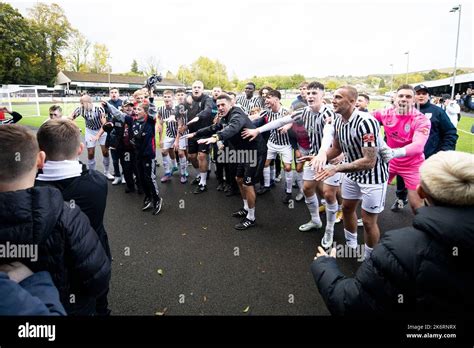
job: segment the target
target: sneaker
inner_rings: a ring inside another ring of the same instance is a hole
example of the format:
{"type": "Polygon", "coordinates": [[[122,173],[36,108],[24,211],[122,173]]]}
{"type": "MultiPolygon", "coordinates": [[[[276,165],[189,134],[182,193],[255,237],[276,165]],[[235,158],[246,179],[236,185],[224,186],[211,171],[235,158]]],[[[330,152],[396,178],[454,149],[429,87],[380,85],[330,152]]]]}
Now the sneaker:
{"type": "Polygon", "coordinates": [[[257,195],[262,195],[270,191],[270,188],[268,187],[262,186],[264,187],[261,187],[257,192],[256,191],[257,195]]]}
{"type": "Polygon", "coordinates": [[[192,192],[195,194],[199,194],[207,191],[207,185],[198,185],[198,187],[192,192]]]}
{"type": "Polygon", "coordinates": [[[336,214],[336,218],[335,222],[336,224],[341,222],[343,219],[343,215],[342,210],[338,210],[336,214]]]}
{"type": "Polygon", "coordinates": [[[186,174],[182,175],[181,174],[180,181],[182,184],[186,184],[188,180],[186,175],[184,175],[186,174]]]}
{"type": "Polygon", "coordinates": [[[224,187],[224,192],[226,192],[226,193],[232,190],[232,189],[231,185],[227,184],[225,184],[224,187]]]}
{"type": "Polygon", "coordinates": [[[326,208],[327,207],[323,204],[322,203],[319,207],[319,213],[321,213],[325,212],[326,208]]]}
{"type": "Polygon", "coordinates": [[[171,175],[173,175],[174,172],[178,172],[179,170],[180,169],[176,166],[172,167],[171,171],[171,175]]]}
{"type": "Polygon", "coordinates": [[[171,175],[173,174],[169,173],[165,173],[165,174],[161,179],[161,183],[164,183],[171,180],[171,175]]]}
{"type": "Polygon", "coordinates": [[[150,208],[152,205],[151,199],[147,197],[145,197],[143,206],[142,211],[144,211],[150,208]]]}
{"type": "Polygon", "coordinates": [[[126,184],[126,182],[124,176],[124,175],[121,176],[122,184],[126,184]]]}
{"type": "Polygon", "coordinates": [[[363,227],[363,223],[362,218],[361,218],[357,220],[357,226],[359,227],[363,227]]]}
{"type": "Polygon", "coordinates": [[[408,200],[397,199],[391,207],[391,211],[395,212],[399,212],[401,210],[408,204],[408,200]]]}
{"type": "Polygon", "coordinates": [[[224,183],[219,183],[216,189],[218,191],[223,191],[225,186],[224,183]]]}
{"type": "Polygon", "coordinates": [[[115,177],[112,183],[112,185],[117,185],[121,183],[122,181],[121,177],[115,177]]]}
{"type": "Polygon", "coordinates": [[[299,227],[299,231],[303,232],[307,232],[313,229],[321,229],[322,227],[322,222],[317,223],[319,224],[314,223],[312,220],[307,223],[302,225],[299,227]]]}
{"type": "Polygon", "coordinates": [[[292,200],[292,194],[290,193],[286,193],[285,196],[284,200],[283,198],[283,203],[285,204],[289,204],[292,200]]]}
{"type": "Polygon", "coordinates": [[[235,229],[240,230],[245,230],[249,228],[253,227],[256,225],[256,221],[254,219],[253,221],[248,219],[249,218],[244,218],[243,220],[234,226],[235,229]]]}
{"type": "Polygon", "coordinates": [[[106,171],[104,171],[104,175],[106,176],[108,180],[114,180],[115,178],[112,174],[106,171]]]}
{"type": "Polygon", "coordinates": [[[321,244],[324,249],[327,249],[331,247],[333,243],[333,239],[334,231],[331,229],[326,229],[325,233],[321,241],[321,244]]]}
{"type": "Polygon", "coordinates": [[[191,183],[193,185],[199,185],[200,183],[200,176],[196,177],[191,183]]]}
{"type": "Polygon", "coordinates": [[[292,188],[298,189],[299,187],[297,183],[295,181],[292,185],[292,188]]]}
{"type": "Polygon", "coordinates": [[[281,177],[281,173],[276,177],[275,177],[274,181],[278,183],[280,182],[282,178],[281,177]]]}
{"type": "Polygon", "coordinates": [[[246,217],[248,212],[248,211],[243,208],[241,208],[241,209],[233,213],[232,212],[232,217],[240,217],[238,218],[246,217]]]}
{"type": "Polygon", "coordinates": [[[305,195],[301,192],[300,192],[296,195],[295,199],[298,203],[299,202],[303,200],[304,196],[305,195]]]}
{"type": "Polygon", "coordinates": [[[160,197],[158,202],[155,202],[153,205],[153,209],[152,213],[153,215],[157,215],[161,210],[163,201],[163,199],[164,198],[160,197]]]}

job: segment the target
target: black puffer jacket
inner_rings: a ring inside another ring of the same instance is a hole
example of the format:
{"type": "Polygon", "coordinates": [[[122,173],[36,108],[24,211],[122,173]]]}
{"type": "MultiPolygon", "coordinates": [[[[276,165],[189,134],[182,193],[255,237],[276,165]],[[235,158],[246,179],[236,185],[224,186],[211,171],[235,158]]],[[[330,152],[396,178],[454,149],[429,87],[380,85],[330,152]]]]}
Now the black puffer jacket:
{"type": "Polygon", "coordinates": [[[90,310],[94,311],[95,305],[95,298],[100,295],[108,288],[111,272],[110,262],[100,242],[87,217],[77,206],[73,208],[63,201],[63,197],[58,189],[50,187],[36,187],[25,190],[0,193],[0,244],[4,244],[8,241],[12,244],[38,244],[38,259],[35,263],[26,259],[19,259],[35,272],[44,270],[50,272],[55,285],[59,290],[61,302],[69,314],[91,314],[90,310]],[[72,298],[76,302],[71,304],[72,298]]]}
{"type": "Polygon", "coordinates": [[[411,227],[387,232],[382,237],[379,244],[375,246],[371,258],[361,265],[354,278],[347,278],[339,271],[335,258],[325,257],[319,258],[312,263],[312,272],[321,294],[331,313],[335,315],[350,315],[377,312],[381,314],[402,312],[433,313],[472,313],[474,309],[474,274],[473,270],[474,240],[474,207],[433,207],[420,207],[411,227]]]}

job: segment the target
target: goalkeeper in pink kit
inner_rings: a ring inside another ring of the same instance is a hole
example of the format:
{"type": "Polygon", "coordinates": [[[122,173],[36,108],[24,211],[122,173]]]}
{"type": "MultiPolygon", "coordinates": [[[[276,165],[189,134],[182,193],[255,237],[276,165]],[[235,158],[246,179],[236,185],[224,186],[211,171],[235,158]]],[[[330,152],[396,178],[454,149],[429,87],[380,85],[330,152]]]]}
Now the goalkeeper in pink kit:
{"type": "Polygon", "coordinates": [[[373,116],[383,125],[386,136],[386,141],[389,148],[380,149],[390,160],[389,165],[389,184],[397,174],[404,179],[408,192],[408,199],[413,211],[423,205],[423,201],[415,191],[420,182],[420,172],[419,170],[425,159],[424,154],[424,148],[430,132],[431,124],[430,120],[422,113],[414,107],[415,103],[415,93],[413,87],[409,85],[403,85],[398,88],[395,98],[394,106],[383,110],[372,112],[373,116]]]}

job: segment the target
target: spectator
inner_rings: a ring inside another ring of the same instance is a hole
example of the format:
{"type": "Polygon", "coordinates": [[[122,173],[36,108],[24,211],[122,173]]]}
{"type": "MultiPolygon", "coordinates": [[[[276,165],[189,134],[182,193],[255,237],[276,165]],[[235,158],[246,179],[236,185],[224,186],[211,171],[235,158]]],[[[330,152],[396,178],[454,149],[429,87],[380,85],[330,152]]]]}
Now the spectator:
{"type": "Polygon", "coordinates": [[[38,258],[37,262],[25,261],[25,265],[34,272],[48,271],[60,293],[60,300],[69,315],[95,315],[96,299],[107,290],[110,278],[110,263],[97,235],[91,226],[87,217],[74,202],[64,202],[61,192],[57,188],[47,187],[33,187],[37,169],[44,167],[45,153],[39,149],[35,135],[25,127],[17,125],[7,125],[0,128],[0,141],[2,148],[0,155],[0,224],[0,243],[10,242],[21,244],[38,245],[38,258]]]}
{"type": "Polygon", "coordinates": [[[365,260],[353,278],[348,278],[339,270],[335,258],[336,250],[332,248],[329,258],[322,248],[313,262],[311,268],[319,290],[330,312],[334,315],[356,315],[373,313],[388,314],[405,312],[428,313],[472,313],[474,309],[474,278],[471,265],[474,248],[474,176],[473,166],[474,155],[461,152],[448,151],[432,155],[421,167],[421,182],[417,189],[421,198],[425,199],[428,205],[419,209],[414,221],[413,226],[386,232],[374,249],[370,258],[365,260]]]}
{"type": "Polygon", "coordinates": [[[442,99],[443,101],[442,109],[445,110],[445,111],[449,118],[451,122],[456,128],[461,116],[460,111],[460,107],[458,103],[454,100],[451,99],[449,94],[445,94],[442,99]]]}
{"type": "Polygon", "coordinates": [[[0,125],[12,124],[15,123],[19,122],[22,118],[22,115],[17,112],[9,110],[7,107],[0,107],[0,112],[3,113],[7,113],[11,115],[13,117],[11,118],[6,120],[2,120],[0,121],[0,125]]]}
{"type": "Polygon", "coordinates": [[[66,315],[65,309],[60,302],[58,291],[52,281],[50,274],[44,271],[34,273],[27,267],[18,261],[13,263],[0,265],[0,315],[20,315],[25,316],[58,315],[62,316],[66,315]]]}
{"type": "MultiPolygon", "coordinates": [[[[97,171],[87,169],[86,165],[81,163],[77,159],[84,149],[84,145],[81,141],[80,131],[75,123],[67,119],[52,120],[42,125],[38,131],[37,136],[40,150],[45,152],[46,160],[43,168],[39,170],[35,185],[56,187],[61,191],[64,201],[73,202],[78,205],[88,218],[100,241],[110,262],[111,256],[107,233],[104,228],[103,221],[106,205],[108,189],[107,179],[97,171]]],[[[107,292],[97,300],[97,315],[109,315],[107,297],[107,292]]]]}

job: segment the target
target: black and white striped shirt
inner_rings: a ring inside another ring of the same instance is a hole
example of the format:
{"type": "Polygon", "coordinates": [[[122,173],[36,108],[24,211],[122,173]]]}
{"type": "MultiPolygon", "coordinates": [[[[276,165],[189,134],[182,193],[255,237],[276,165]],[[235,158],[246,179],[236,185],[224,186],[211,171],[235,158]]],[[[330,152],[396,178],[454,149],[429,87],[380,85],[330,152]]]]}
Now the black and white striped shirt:
{"type": "Polygon", "coordinates": [[[176,138],[178,125],[176,120],[169,120],[170,116],[175,115],[175,109],[176,108],[172,107],[168,109],[164,104],[163,106],[159,107],[157,112],[160,119],[166,123],[166,136],[170,138],[176,138]]]}
{"type": "Polygon", "coordinates": [[[310,144],[310,154],[314,155],[317,154],[321,146],[323,135],[323,129],[325,125],[327,118],[332,118],[333,122],[337,116],[332,109],[325,105],[321,105],[320,109],[318,113],[314,113],[309,106],[307,106],[293,114],[292,118],[297,125],[302,125],[306,129],[310,144]]]}
{"type": "MultiPolygon", "coordinates": [[[[282,135],[276,128],[270,131],[269,142],[271,142],[275,145],[291,145],[288,133],[282,135]]],[[[260,113],[260,117],[266,117],[267,123],[283,117],[289,115],[289,111],[281,106],[278,112],[274,112],[269,109],[265,109],[260,113]]]]}
{"type": "Polygon", "coordinates": [[[105,111],[103,107],[94,107],[90,110],[86,110],[81,106],[75,109],[73,115],[73,120],[80,116],[82,116],[85,120],[85,125],[87,129],[94,130],[98,130],[102,127],[102,123],[101,118],[105,116],[105,111]]]}
{"type": "Polygon", "coordinates": [[[251,110],[255,107],[262,107],[261,104],[260,98],[258,96],[254,96],[248,100],[246,95],[245,94],[237,97],[236,102],[236,104],[240,105],[243,110],[248,114],[249,114],[251,110]]]}
{"type": "MultiPolygon", "coordinates": [[[[346,123],[341,116],[336,117],[334,123],[335,131],[335,135],[345,156],[347,162],[350,163],[363,157],[362,149],[368,147],[374,147],[378,148],[380,144],[379,133],[380,125],[376,119],[368,113],[362,112],[355,109],[348,121],[346,123]]],[[[361,184],[380,184],[386,182],[388,178],[388,166],[380,157],[377,150],[377,157],[375,165],[373,169],[346,173],[346,176],[350,179],[361,184]]]]}

